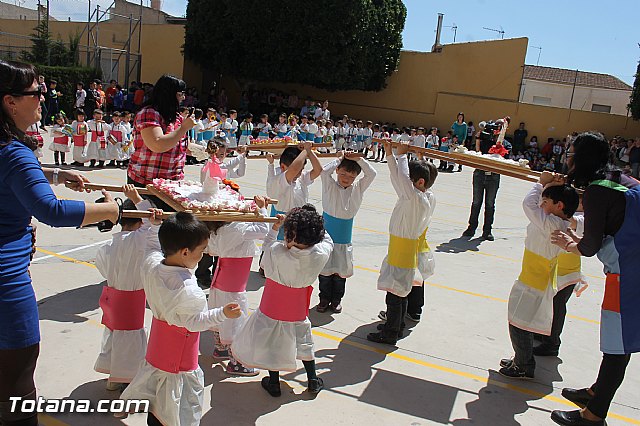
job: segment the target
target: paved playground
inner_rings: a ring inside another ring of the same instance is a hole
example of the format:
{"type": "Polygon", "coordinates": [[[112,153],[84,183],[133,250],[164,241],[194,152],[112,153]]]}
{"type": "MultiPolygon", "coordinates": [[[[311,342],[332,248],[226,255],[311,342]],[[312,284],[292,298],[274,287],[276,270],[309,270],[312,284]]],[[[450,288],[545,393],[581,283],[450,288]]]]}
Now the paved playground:
{"type": "MultiPolygon", "coordinates": [[[[562,387],[588,387],[595,379],[601,356],[599,349],[599,310],[604,282],[601,263],[594,258],[584,260],[584,270],[590,285],[580,298],[571,298],[559,357],[539,358],[534,381],[512,381],[497,374],[499,359],[513,355],[507,329],[507,297],[520,268],[526,222],[520,205],[531,184],[503,177],[497,199],[494,242],[461,237],[466,226],[471,200],[471,168],[455,174],[440,174],[434,187],[438,202],[427,237],[436,259],[436,271],[426,284],[426,303],[421,322],[414,326],[396,348],[367,342],[366,336],[379,322],[376,314],[384,307],[384,293],[376,290],[377,273],[387,249],[387,229],[396,196],[389,182],[387,164],[373,163],[379,175],[366,196],[354,226],[355,275],[348,280],[342,314],[321,314],[311,311],[319,377],[323,377],[326,388],[314,400],[305,392],[306,378],[301,363],[298,373],[283,375],[282,398],[272,398],[260,387],[260,376],[251,378],[230,377],[212,360],[213,334],[202,333],[200,363],[205,375],[205,412],[201,425],[421,425],[442,424],[465,425],[551,425],[550,412],[554,409],[570,409],[574,406],[559,395],[562,387]]],[[[103,280],[93,264],[97,247],[112,237],[94,229],[53,229],[41,224],[38,228],[38,249],[31,270],[40,310],[42,340],[36,378],[39,395],[48,398],[92,399],[118,398],[118,393],[105,390],[105,376],[92,370],[102,338],[101,314],[98,304],[103,280]]],[[[640,424],[640,360],[632,357],[625,381],[615,396],[608,421],[609,425],[640,424]]],[[[40,417],[42,425],[145,425],[147,416],[138,414],[121,421],[108,414],[51,414],[40,417]]],[[[246,196],[265,193],[266,160],[248,160],[246,177],[237,180],[246,196]]],[[[119,185],[126,181],[125,170],[105,169],[85,172],[91,181],[119,185]]],[[[247,289],[251,309],[259,305],[263,281],[256,272],[252,272],[247,289]]],[[[79,194],[62,187],[54,187],[58,197],[95,200],[98,194],[79,194]]],[[[310,189],[310,201],[321,209],[321,185],[318,180],[310,189]]],[[[198,179],[198,166],[186,166],[186,179],[198,179]]],[[[46,149],[44,163],[52,163],[52,153],[46,149]]],[[[316,289],[312,298],[312,307],[318,302],[316,289]]],[[[147,309],[147,326],[152,317],[147,309]]]]}

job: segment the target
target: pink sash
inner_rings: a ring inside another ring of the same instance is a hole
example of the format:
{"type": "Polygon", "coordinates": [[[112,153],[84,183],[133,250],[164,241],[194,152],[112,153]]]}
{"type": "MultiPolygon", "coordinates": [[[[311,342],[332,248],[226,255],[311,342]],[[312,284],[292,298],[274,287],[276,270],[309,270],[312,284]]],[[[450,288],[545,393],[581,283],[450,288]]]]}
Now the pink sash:
{"type": "Polygon", "coordinates": [[[42,147],[44,143],[44,141],[42,135],[38,132],[40,131],[27,131],[26,134],[34,138],[38,141],[38,147],[42,147]]]}
{"type": "Polygon", "coordinates": [[[55,144],[64,145],[68,145],[69,141],[69,140],[68,136],[57,136],[59,137],[54,137],[53,141],[55,144]]]}
{"type": "Polygon", "coordinates": [[[180,372],[197,370],[198,366],[199,342],[200,332],[190,332],[186,328],[170,325],[166,322],[153,317],[146,356],[146,361],[156,368],[167,372],[176,374],[180,372]]]}
{"type": "Polygon", "coordinates": [[[128,291],[118,290],[108,286],[104,286],[100,297],[99,304],[103,311],[102,322],[105,326],[111,330],[137,330],[144,327],[144,318],[146,303],[146,299],[144,290],[128,291]]]}
{"type": "Polygon", "coordinates": [[[270,318],[275,320],[289,322],[303,321],[307,318],[309,309],[311,295],[313,290],[312,286],[300,288],[295,288],[287,287],[270,279],[267,279],[259,308],[261,312],[270,318]]]}
{"type": "Polygon", "coordinates": [[[118,130],[113,130],[110,132],[110,136],[111,134],[117,142],[122,142],[122,132],[118,130]]]}
{"type": "Polygon", "coordinates": [[[239,293],[245,291],[248,279],[250,274],[250,270],[253,258],[251,256],[246,258],[218,258],[217,266],[212,281],[212,287],[222,291],[239,293]]]}
{"type": "Polygon", "coordinates": [[[100,149],[106,149],[106,140],[104,135],[104,131],[100,131],[100,132],[96,131],[92,131],[91,134],[91,141],[94,142],[98,142],[99,144],[100,149]]]}

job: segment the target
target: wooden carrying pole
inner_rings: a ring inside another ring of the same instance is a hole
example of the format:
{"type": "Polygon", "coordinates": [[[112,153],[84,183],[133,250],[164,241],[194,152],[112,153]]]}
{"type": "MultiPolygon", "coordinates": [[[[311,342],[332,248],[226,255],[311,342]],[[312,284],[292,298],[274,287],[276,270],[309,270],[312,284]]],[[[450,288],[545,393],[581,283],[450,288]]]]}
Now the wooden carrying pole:
{"type": "MultiPolygon", "coordinates": [[[[279,150],[283,150],[288,147],[297,147],[301,145],[298,143],[281,144],[271,143],[266,143],[262,144],[258,143],[252,143],[254,144],[245,145],[246,148],[251,151],[262,151],[279,150]]],[[[314,143],[311,148],[332,148],[334,144],[330,143],[314,143]]]]}
{"type": "MultiPolygon", "coordinates": [[[[187,210],[185,211],[195,215],[198,219],[202,221],[241,222],[261,222],[274,223],[279,220],[275,217],[266,217],[249,213],[240,213],[236,214],[224,212],[220,213],[206,212],[208,213],[194,212],[187,210]]],[[[136,210],[123,210],[122,217],[129,218],[151,218],[153,212],[136,210]]],[[[176,212],[164,212],[160,219],[166,219],[172,216],[176,212]]]]}
{"type": "MultiPolygon", "coordinates": [[[[433,149],[410,146],[409,151],[426,157],[446,161],[487,171],[531,182],[538,182],[540,173],[527,168],[477,155],[473,155],[450,152],[439,151],[433,149]]],[[[401,143],[395,142],[391,142],[391,147],[397,147],[401,143]]],[[[377,140],[380,142],[388,142],[385,140],[377,140]]]]}

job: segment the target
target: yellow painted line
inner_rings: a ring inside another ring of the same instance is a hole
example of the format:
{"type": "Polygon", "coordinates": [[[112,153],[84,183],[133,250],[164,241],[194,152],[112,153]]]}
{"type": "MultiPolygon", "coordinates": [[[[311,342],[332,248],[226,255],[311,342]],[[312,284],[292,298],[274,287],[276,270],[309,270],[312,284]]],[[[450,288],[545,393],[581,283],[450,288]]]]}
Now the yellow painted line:
{"type": "MultiPolygon", "coordinates": [[[[533,396],[540,399],[544,399],[566,405],[572,407],[576,407],[572,403],[560,398],[538,392],[533,390],[488,379],[488,378],[431,363],[407,356],[386,351],[372,346],[349,340],[322,332],[316,330],[312,330],[313,335],[349,345],[361,349],[382,354],[389,357],[423,366],[439,371],[467,378],[533,396]]],[[[506,302],[506,300],[467,291],[439,285],[438,284],[425,282],[428,285],[488,299],[493,300],[506,302]]],[[[613,413],[608,413],[609,418],[614,418],[632,424],[640,425],[640,420],[638,420],[613,413]]],[[[49,251],[44,251],[48,254],[63,258],[77,263],[96,268],[94,264],[89,263],[57,254],[49,251]]],[[[69,426],[64,423],[46,415],[51,422],[40,421],[46,426],[69,426]]],[[[379,270],[357,266],[355,268],[379,274],[379,270]]],[[[87,318],[86,323],[96,326],[102,326],[102,324],[92,319],[87,318]]],[[[592,320],[586,320],[590,322],[595,322],[592,320]]]]}
{"type": "Polygon", "coordinates": [[[42,253],[62,259],[68,261],[73,262],[71,263],[81,264],[95,268],[97,267],[93,264],[73,258],[56,253],[48,250],[37,247],[36,250],[42,253]]]}
{"type": "MultiPolygon", "coordinates": [[[[496,297],[468,291],[435,283],[424,281],[425,285],[445,290],[459,293],[488,300],[504,303],[508,303],[508,300],[496,297]]],[[[569,314],[567,314],[567,317],[581,321],[590,323],[595,324],[600,324],[600,322],[596,320],[581,317],[569,314]]],[[[354,265],[354,268],[368,272],[379,274],[381,272],[377,269],[373,269],[357,265],[354,265]]]]}
{"type": "Polygon", "coordinates": [[[45,426],[69,426],[68,424],[43,413],[39,413],[38,416],[38,423],[45,426]]]}
{"type": "MultiPolygon", "coordinates": [[[[323,338],[371,352],[381,354],[387,357],[396,359],[425,367],[434,370],[492,385],[532,396],[539,399],[543,399],[564,405],[573,408],[578,407],[565,399],[549,395],[527,388],[489,379],[489,378],[428,362],[379,348],[315,330],[313,330],[312,334],[323,338]]],[[[640,425],[640,420],[635,419],[609,412],[607,417],[623,421],[631,424],[640,425]]]]}

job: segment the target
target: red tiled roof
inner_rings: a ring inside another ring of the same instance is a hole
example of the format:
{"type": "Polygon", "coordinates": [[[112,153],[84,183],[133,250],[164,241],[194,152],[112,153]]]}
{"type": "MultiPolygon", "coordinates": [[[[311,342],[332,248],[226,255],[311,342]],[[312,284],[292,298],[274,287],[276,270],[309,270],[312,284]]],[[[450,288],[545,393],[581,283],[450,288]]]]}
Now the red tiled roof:
{"type": "Polygon", "coordinates": [[[524,78],[528,79],[545,81],[563,84],[568,84],[573,85],[576,80],[576,85],[581,86],[632,91],[632,87],[627,84],[616,77],[612,75],[578,71],[577,81],[576,78],[576,71],[567,69],[528,65],[524,65],[524,78]]]}

